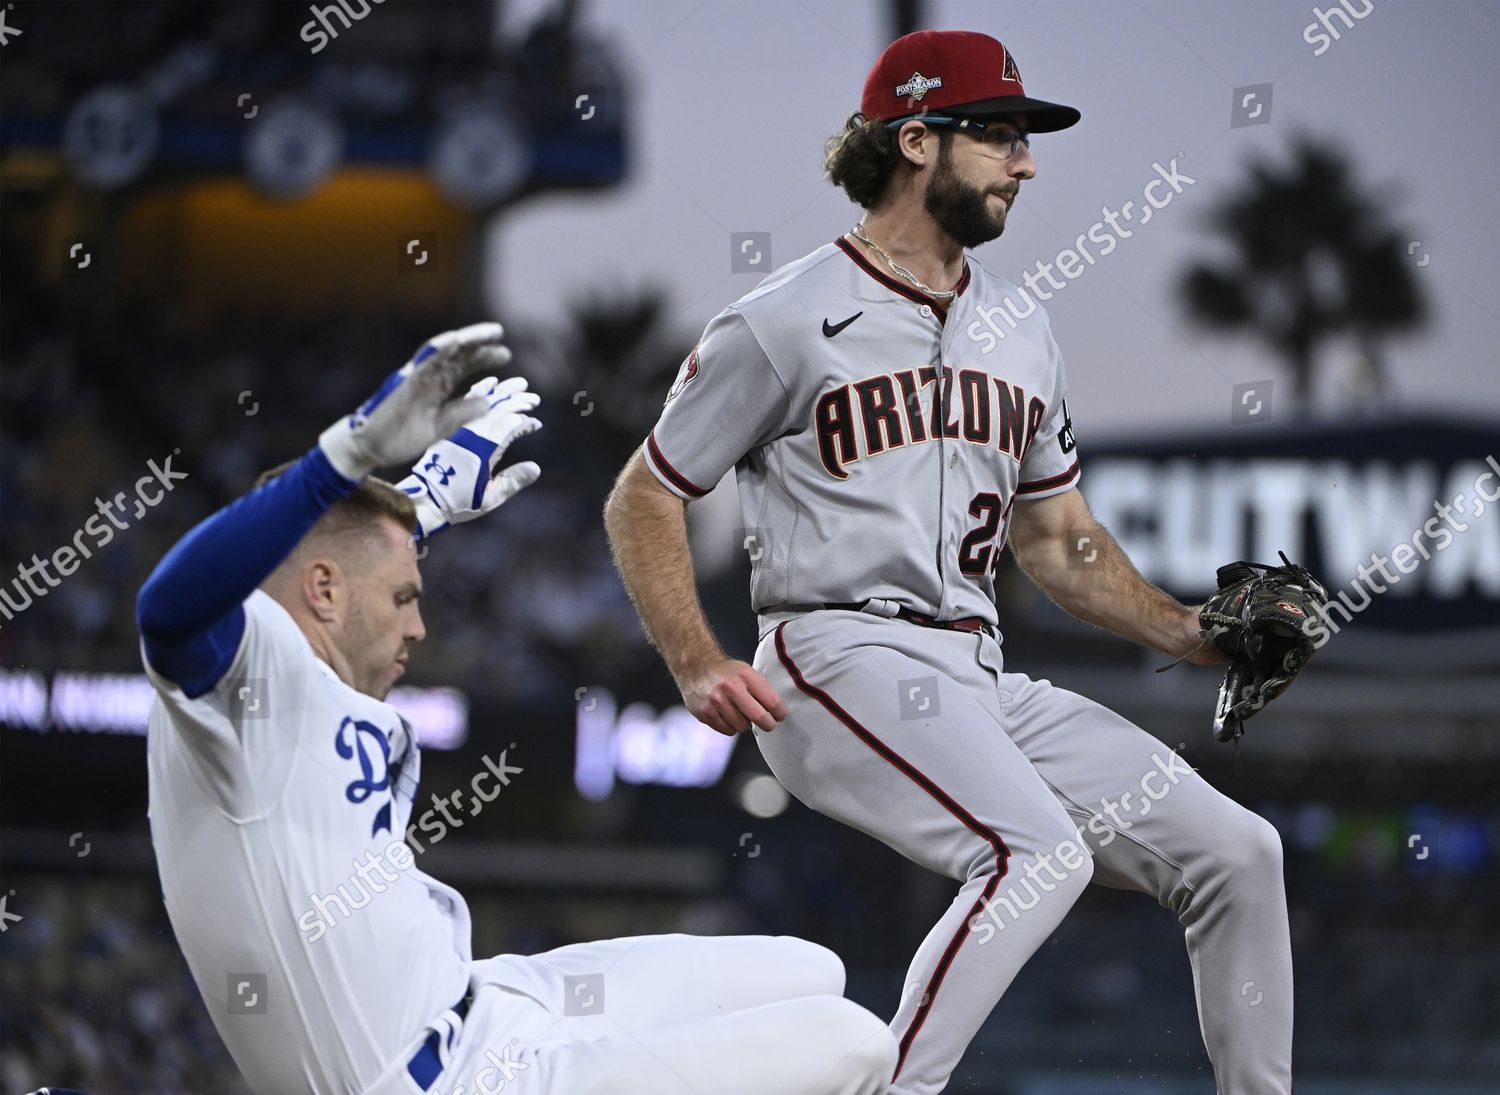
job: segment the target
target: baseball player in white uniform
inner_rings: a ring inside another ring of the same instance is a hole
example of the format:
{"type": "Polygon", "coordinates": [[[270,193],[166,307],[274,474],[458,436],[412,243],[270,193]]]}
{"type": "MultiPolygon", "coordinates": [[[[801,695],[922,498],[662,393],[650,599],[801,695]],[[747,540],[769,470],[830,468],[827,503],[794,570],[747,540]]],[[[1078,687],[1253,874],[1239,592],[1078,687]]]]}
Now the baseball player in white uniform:
{"type": "MultiPolygon", "coordinates": [[[[461,805],[433,795],[433,810],[418,802],[419,744],[401,712],[382,701],[425,632],[417,604],[422,586],[412,539],[490,511],[538,476],[535,464],[498,467],[510,441],[538,427],[524,380],[483,380],[463,395],[461,377],[508,361],[497,325],[485,324],[438,336],[355,413],[330,427],[308,454],[189,532],[158,565],[137,600],[143,657],[157,694],[148,725],[150,823],[167,911],[205,1003],[237,1064],[255,1091],[552,1095],[603,1093],[874,1095],[884,1090],[897,1050],[885,1023],[843,998],[843,967],[830,951],[793,938],[648,937],[581,944],[538,955],[472,960],[468,909],[460,893],[418,869],[415,855],[447,832],[434,813],[461,805]],[[399,491],[369,473],[419,458],[399,491]]],[[[491,799],[514,772],[503,758],[487,763],[491,799]]]]}
{"type": "Polygon", "coordinates": [[[969,1042],[1028,957],[1052,932],[1089,881],[1151,894],[1184,924],[1203,1034],[1221,1092],[1244,1095],[1291,1090],[1292,970],[1279,838],[1271,825],[1212,788],[1157,739],[1097,703],[1004,667],[993,574],[1007,540],[1027,574],[1072,614],[1172,656],[1210,665],[1223,659],[1200,635],[1198,613],[1145,582],[1084,504],[1061,355],[1043,308],[964,252],[1000,235],[1021,184],[1036,175],[1029,136],[1074,125],[1078,111],[1027,97],[1013,56],[986,34],[927,31],[897,40],[869,73],[860,110],[829,144],[826,170],[867,213],[854,230],[778,271],[712,321],[683,367],[656,426],[624,470],[606,508],[606,523],[624,582],[694,715],[726,735],[757,727],[756,740],[773,772],[797,798],[960,883],[956,897],[914,956],[891,1026],[900,1048],[891,1091],[919,1095],[943,1091],[969,1042]],[[734,469],[753,558],[751,598],[762,636],[751,666],[722,652],[697,605],[682,511],[734,469]],[[1007,300],[1017,321],[999,339],[984,319],[1007,300]]]}

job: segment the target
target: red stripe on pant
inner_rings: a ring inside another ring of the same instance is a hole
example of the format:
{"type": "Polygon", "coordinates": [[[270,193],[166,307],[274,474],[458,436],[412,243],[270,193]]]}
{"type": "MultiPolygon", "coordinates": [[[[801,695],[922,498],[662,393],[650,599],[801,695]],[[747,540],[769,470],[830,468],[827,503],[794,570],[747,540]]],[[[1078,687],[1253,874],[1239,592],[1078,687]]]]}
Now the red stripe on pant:
{"type": "Polygon", "coordinates": [[[825,691],[808,682],[789,655],[784,639],[785,621],[775,631],[775,643],[778,657],[799,690],[817,701],[875,752],[914,782],[966,827],[986,841],[995,850],[996,870],[944,951],[917,1011],[899,1043],[899,1055],[892,1082],[899,1076],[912,1043],[925,1022],[945,975],[969,931],[969,926],[975,916],[981,913],[1008,870],[1009,850],[999,835],[976,819],[928,777],[878,738],[840,705],[825,691]]]}

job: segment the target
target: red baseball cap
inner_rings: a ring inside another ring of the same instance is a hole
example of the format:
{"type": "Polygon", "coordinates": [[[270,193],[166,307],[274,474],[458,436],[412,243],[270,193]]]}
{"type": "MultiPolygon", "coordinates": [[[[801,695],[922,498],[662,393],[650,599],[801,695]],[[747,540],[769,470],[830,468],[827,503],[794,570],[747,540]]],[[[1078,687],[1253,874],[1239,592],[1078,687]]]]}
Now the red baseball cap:
{"type": "Polygon", "coordinates": [[[1078,109],[1027,97],[1014,57],[996,38],[972,31],[928,31],[905,35],[886,48],[867,75],[860,111],[869,119],[888,121],[928,112],[967,117],[983,117],[1009,113],[1026,114],[1030,132],[1054,132],[1074,125],[1082,118],[1078,109]]]}

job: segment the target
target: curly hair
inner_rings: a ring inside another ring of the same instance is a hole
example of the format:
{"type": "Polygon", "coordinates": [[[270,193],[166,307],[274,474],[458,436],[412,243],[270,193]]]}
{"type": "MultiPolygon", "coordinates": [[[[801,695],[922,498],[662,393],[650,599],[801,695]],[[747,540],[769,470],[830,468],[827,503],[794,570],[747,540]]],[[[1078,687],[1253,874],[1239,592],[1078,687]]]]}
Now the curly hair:
{"type": "Polygon", "coordinates": [[[886,127],[884,123],[867,119],[863,113],[857,111],[850,115],[841,131],[826,140],[824,154],[824,172],[831,182],[843,189],[854,202],[867,210],[876,204],[887,189],[890,179],[903,158],[899,150],[896,132],[886,127]]]}
{"type": "MultiPolygon", "coordinates": [[[[840,132],[826,140],[824,152],[824,171],[831,182],[843,189],[854,202],[869,210],[882,199],[896,173],[906,161],[899,147],[899,129],[890,128],[884,121],[867,119],[861,112],[854,112],[848,119],[840,132]]],[[[940,128],[936,133],[945,146],[950,134],[940,128]]]]}

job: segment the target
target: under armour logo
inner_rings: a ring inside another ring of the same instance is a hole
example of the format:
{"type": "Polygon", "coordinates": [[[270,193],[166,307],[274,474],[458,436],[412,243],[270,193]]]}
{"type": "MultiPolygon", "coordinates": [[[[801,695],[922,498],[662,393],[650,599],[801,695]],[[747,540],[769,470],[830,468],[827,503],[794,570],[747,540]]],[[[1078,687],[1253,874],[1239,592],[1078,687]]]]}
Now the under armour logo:
{"type": "Polygon", "coordinates": [[[438,454],[434,452],[428,462],[423,465],[423,470],[435,473],[440,477],[440,485],[447,486],[452,475],[456,474],[456,468],[452,466],[446,468],[442,467],[438,454]]]}

